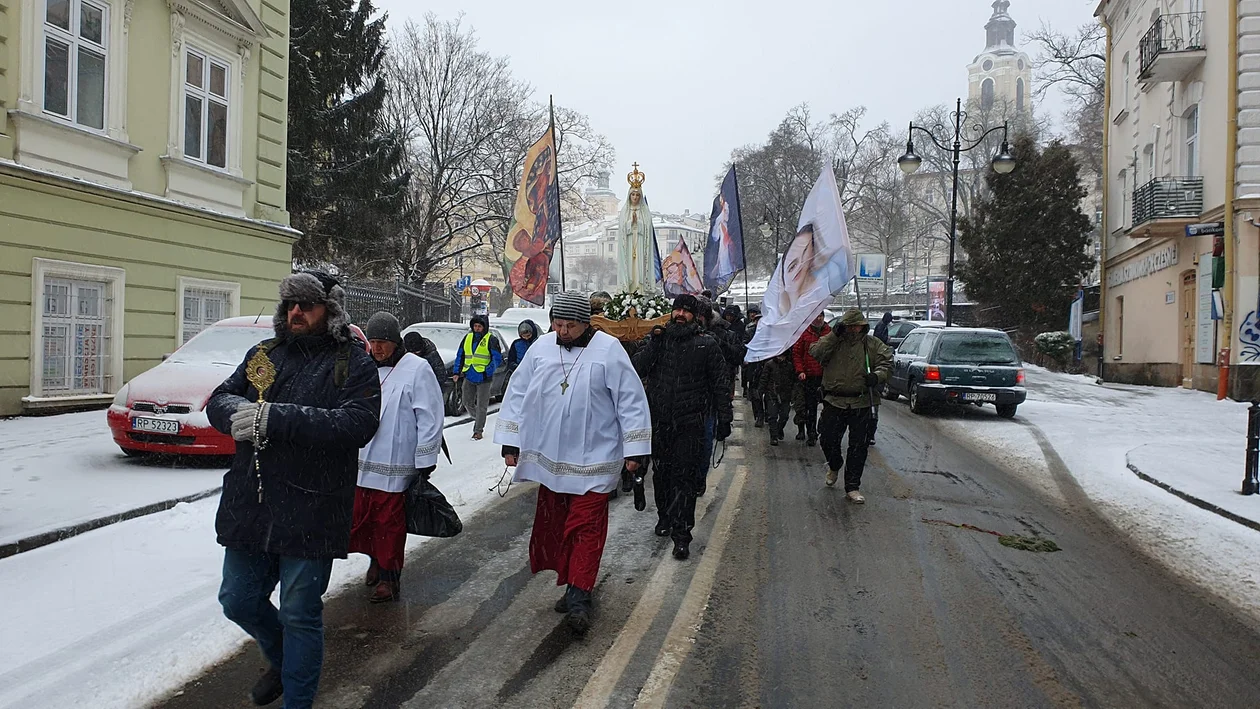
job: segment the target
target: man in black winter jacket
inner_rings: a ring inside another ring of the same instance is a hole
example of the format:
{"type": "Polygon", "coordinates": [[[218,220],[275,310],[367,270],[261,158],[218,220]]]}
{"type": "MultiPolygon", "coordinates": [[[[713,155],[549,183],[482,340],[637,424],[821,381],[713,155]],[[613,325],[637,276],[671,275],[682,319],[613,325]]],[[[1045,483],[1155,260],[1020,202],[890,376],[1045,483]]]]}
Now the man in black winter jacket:
{"type": "Polygon", "coordinates": [[[225,475],[216,521],[217,540],[226,548],[219,598],[226,616],[255,639],[271,666],[250,692],[254,703],[264,705],[284,695],[286,708],[311,708],[321,673],[323,653],[322,596],[328,586],[333,559],[347,557],[356,485],[359,449],[370,441],[378,428],[380,391],[376,365],[362,344],[352,339],[344,306],[344,289],[326,273],[304,272],[287,277],[280,285],[281,301],[273,319],[275,338],[251,348],[237,370],[213,392],[206,409],[211,425],[238,441],[233,464],[225,475]],[[281,608],[274,608],[269,597],[279,583],[281,608]]]}
{"type": "Polygon", "coordinates": [[[695,518],[696,500],[701,491],[709,464],[704,452],[705,418],[716,410],[716,439],[723,440],[730,436],[733,414],[729,388],[729,376],[718,342],[710,335],[701,331],[696,321],[700,306],[695,296],[681,295],[675,299],[671,322],[668,327],[656,330],[632,359],[636,370],[644,380],[653,424],[653,484],[658,513],[657,536],[670,535],[675,543],[673,554],[679,561],[688,558],[695,518]]]}

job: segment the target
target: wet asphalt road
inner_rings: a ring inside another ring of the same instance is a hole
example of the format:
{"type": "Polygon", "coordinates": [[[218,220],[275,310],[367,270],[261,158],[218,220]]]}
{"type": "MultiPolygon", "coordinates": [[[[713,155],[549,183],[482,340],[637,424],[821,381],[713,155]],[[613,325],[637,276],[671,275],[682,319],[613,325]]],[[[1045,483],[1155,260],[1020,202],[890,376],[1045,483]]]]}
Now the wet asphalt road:
{"type": "MultiPolygon", "coordinates": [[[[765,444],[765,431],[739,425],[722,465],[711,473],[689,562],[673,561],[668,542],[652,536],[653,512],[636,513],[625,496],[614,502],[593,630],[585,640],[574,640],[559,624],[553,573],[530,577],[525,556],[535,490],[522,486],[469,521],[460,537],[428,543],[407,561],[402,603],[372,607],[361,587],[328,601],[328,650],[318,707],[848,707],[1251,707],[1260,705],[1260,629],[1210,596],[1171,577],[1098,517],[1044,442],[1063,502],[1045,501],[1008,472],[996,469],[938,432],[934,423],[895,404],[884,407],[880,445],[872,452],[863,488],[869,504],[852,507],[838,489],[826,489],[821,452],[792,440],[775,449],[765,444]],[[1045,555],[1006,548],[993,535],[923,521],[938,520],[1008,533],[1048,536],[1064,550],[1045,555]]],[[[250,707],[246,694],[264,665],[252,646],[158,706],[205,709],[250,707]]],[[[988,410],[975,414],[987,425],[1031,425],[1000,420],[988,410]]]]}

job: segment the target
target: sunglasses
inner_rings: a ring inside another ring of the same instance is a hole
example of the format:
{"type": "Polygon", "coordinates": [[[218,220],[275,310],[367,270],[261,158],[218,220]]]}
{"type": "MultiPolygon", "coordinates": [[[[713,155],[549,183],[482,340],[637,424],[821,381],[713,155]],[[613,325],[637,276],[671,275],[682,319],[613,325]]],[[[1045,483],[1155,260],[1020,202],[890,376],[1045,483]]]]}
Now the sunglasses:
{"type": "Polygon", "coordinates": [[[285,312],[290,311],[296,305],[302,312],[307,313],[311,312],[318,304],[313,302],[305,301],[294,301],[284,300],[283,304],[285,312]]]}

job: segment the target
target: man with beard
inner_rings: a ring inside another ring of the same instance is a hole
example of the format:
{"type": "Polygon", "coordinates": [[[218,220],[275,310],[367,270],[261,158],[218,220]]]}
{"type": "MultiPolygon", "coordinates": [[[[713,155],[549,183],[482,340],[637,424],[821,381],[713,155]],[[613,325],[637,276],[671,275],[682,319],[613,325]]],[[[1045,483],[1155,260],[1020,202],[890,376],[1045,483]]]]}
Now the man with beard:
{"type": "Polygon", "coordinates": [[[328,586],[334,558],[347,557],[354,503],[358,452],[377,432],[381,398],[377,369],[368,353],[352,339],[341,285],[323,272],[302,272],[287,277],[279,286],[281,300],[273,319],[275,338],[250,348],[237,370],[212,393],[205,410],[212,426],[238,441],[232,465],[225,475],[215,526],[219,543],[226,548],[219,599],[225,615],[255,639],[270,667],[250,692],[254,703],[265,706],[283,695],[289,709],[310,709],[316,695],[322,667],[324,642],[322,596],[328,586]],[[280,609],[269,601],[278,583],[280,609]]]}
{"type": "Polygon", "coordinates": [[[427,361],[405,351],[397,318],[388,312],[378,312],[369,319],[365,332],[378,370],[382,393],[380,424],[375,437],[359,452],[359,470],[349,551],[368,555],[372,560],[364,583],[374,589],[369,601],[377,603],[397,600],[400,592],[400,582],[407,531],[405,508],[406,491],[421,477],[427,477],[435,469],[442,442],[444,415],[442,393],[427,361]]]}
{"type": "Polygon", "coordinates": [[[796,422],[798,426],[797,440],[806,440],[808,446],[812,447],[816,444],[818,437],[817,429],[819,398],[823,372],[821,364],[811,353],[811,347],[832,330],[825,322],[824,314],[820,313],[806,329],[792,349],[794,363],[799,384],[798,399],[792,403],[796,411],[796,422]]]}
{"type": "Polygon", "coordinates": [[[822,387],[824,394],[822,419],[819,425],[823,451],[829,467],[826,484],[833,487],[837,481],[840,468],[844,466],[844,484],[848,499],[857,505],[866,502],[859,490],[868,451],[868,431],[881,398],[874,391],[887,381],[891,371],[891,352],[887,346],[869,333],[869,323],[858,309],[851,309],[842,317],[837,331],[826,334],[810,347],[810,355],[820,363],[822,370],[822,387]],[[846,466],[842,444],[847,428],[849,435],[846,466]]]}
{"type": "Polygon", "coordinates": [[[584,635],[591,625],[592,599],[608,528],[609,494],[617,487],[623,467],[636,472],[652,452],[651,421],[642,383],[617,338],[590,328],[590,301],[581,293],[567,292],[556,295],[550,315],[552,330],[529,348],[508,387],[493,438],[501,446],[506,465],[515,468],[514,480],[540,483],[536,512],[529,548],[531,571],[556,570],[558,585],[567,585],[566,593],[555,605],[557,612],[567,613],[566,623],[575,634],[584,635]]]}
{"type": "Polygon", "coordinates": [[[705,419],[712,412],[716,412],[716,438],[720,441],[730,437],[733,415],[727,366],[723,359],[720,346],[713,336],[701,331],[697,319],[703,308],[696,296],[684,294],[675,298],[670,326],[653,333],[634,358],[635,368],[644,379],[652,414],[653,485],[658,514],[657,536],[670,535],[674,543],[673,556],[681,561],[687,559],[694,525],[696,500],[704,487],[709,461],[705,453],[705,419]]]}

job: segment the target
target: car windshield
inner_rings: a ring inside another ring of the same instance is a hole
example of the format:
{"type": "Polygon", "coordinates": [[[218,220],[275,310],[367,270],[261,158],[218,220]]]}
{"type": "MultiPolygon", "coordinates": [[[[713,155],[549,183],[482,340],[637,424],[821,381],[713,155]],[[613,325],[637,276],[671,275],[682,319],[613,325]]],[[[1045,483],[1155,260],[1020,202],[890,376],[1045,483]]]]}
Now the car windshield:
{"type": "Polygon", "coordinates": [[[1008,338],[1000,333],[949,333],[942,336],[936,359],[941,364],[957,363],[980,364],[1019,364],[1019,359],[1008,338]]]}
{"type": "Polygon", "coordinates": [[[223,364],[235,366],[241,363],[249,349],[272,336],[271,330],[267,328],[251,327],[211,327],[197,335],[171,355],[168,361],[180,363],[197,364],[223,364]]]}
{"type": "Polygon", "coordinates": [[[890,325],[889,331],[890,337],[904,337],[918,327],[912,323],[903,321],[901,322],[895,322],[890,325]]]}
{"type": "Polygon", "coordinates": [[[465,336],[470,330],[465,328],[430,326],[422,326],[411,329],[434,343],[439,350],[447,350],[454,351],[460,346],[465,336]]]}

